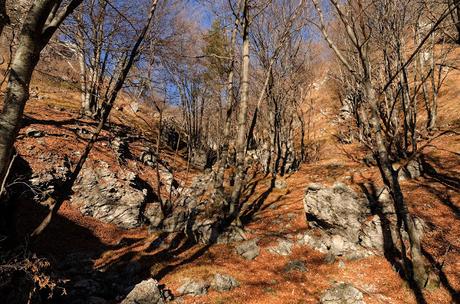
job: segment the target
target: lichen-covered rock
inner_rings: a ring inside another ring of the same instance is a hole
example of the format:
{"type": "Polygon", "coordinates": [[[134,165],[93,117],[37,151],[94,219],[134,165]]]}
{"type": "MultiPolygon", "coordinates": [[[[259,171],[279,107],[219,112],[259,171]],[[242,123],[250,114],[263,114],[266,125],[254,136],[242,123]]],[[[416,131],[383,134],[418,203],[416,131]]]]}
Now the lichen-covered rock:
{"type": "Polygon", "coordinates": [[[294,243],[288,240],[281,239],[276,246],[272,247],[271,247],[267,250],[271,253],[283,256],[287,256],[291,254],[292,252],[292,248],[294,244],[294,243]]]}
{"type": "MultiPolygon", "coordinates": [[[[176,201],[171,213],[164,219],[162,230],[169,232],[184,232],[190,239],[199,243],[206,244],[217,242],[220,235],[225,230],[223,224],[225,217],[224,211],[227,204],[227,199],[225,195],[221,190],[214,187],[212,174],[206,174],[196,178],[191,187],[183,191],[179,200],[176,201]]],[[[220,241],[224,241],[223,237],[220,241]]]]}
{"type": "Polygon", "coordinates": [[[74,194],[71,201],[73,205],[77,206],[83,214],[94,217],[108,223],[113,223],[119,227],[127,229],[142,226],[142,221],[141,210],[146,201],[147,195],[147,189],[142,189],[142,185],[137,185],[137,176],[131,172],[117,173],[111,170],[109,165],[102,161],[100,161],[92,166],[88,165],[83,168],[77,181],[73,188],[74,194]]]}
{"type": "Polygon", "coordinates": [[[208,289],[209,289],[210,285],[209,283],[203,280],[194,280],[187,278],[177,291],[179,295],[191,295],[195,296],[202,295],[206,294],[208,289]]]}

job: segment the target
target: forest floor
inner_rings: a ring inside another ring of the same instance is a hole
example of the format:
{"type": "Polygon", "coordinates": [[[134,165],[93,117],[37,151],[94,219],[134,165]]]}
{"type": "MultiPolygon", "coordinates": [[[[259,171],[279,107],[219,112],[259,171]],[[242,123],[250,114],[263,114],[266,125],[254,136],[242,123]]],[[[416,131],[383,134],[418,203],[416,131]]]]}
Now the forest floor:
{"type": "MultiPolygon", "coordinates": [[[[334,127],[330,122],[335,114],[331,107],[322,109],[317,115],[322,123],[318,137],[323,142],[319,161],[301,166],[299,171],[284,177],[287,186],[282,189],[273,188],[269,177],[257,175],[248,183],[246,208],[257,205],[257,211],[245,227],[247,238],[257,238],[261,251],[259,256],[249,262],[236,253],[234,246],[218,244],[207,246],[198,245],[184,246],[165,257],[153,244],[159,236],[144,229],[121,230],[92,218],[83,216],[67,203],[60,209],[59,216],[38,244],[38,250],[58,260],[71,253],[83,251],[93,252],[95,269],[102,270],[112,267],[127,267],[134,262],[140,264],[148,277],[148,272],[175,292],[185,278],[207,278],[216,273],[229,274],[239,281],[240,287],[224,293],[212,291],[202,296],[181,298],[180,303],[317,303],[321,294],[335,282],[350,282],[363,293],[366,303],[420,303],[408,285],[384,257],[373,257],[362,259],[327,262],[324,255],[304,245],[295,244],[291,256],[281,256],[270,253],[268,249],[282,239],[296,241],[297,235],[309,229],[303,206],[304,190],[311,182],[331,185],[338,181],[348,184],[359,191],[359,184],[372,183],[379,187],[381,183],[376,167],[367,167],[361,160],[365,152],[356,144],[346,145],[338,144],[333,135],[334,127]],[[306,266],[306,271],[286,271],[286,265],[292,261],[302,261],[306,266]]],[[[425,221],[431,229],[423,240],[423,249],[433,264],[438,266],[441,276],[441,288],[422,292],[426,303],[452,303],[459,300],[460,276],[460,136],[447,134],[430,142],[424,153],[427,160],[439,172],[434,176],[428,175],[402,183],[404,193],[411,212],[425,221]]],[[[72,119],[78,114],[78,107],[69,107],[79,96],[69,95],[67,100],[62,100],[62,91],[41,91],[43,99],[30,101],[25,114],[30,118],[28,126],[42,130],[50,135],[32,144],[24,137],[19,138],[18,151],[30,161],[31,156],[53,151],[57,154],[72,155],[72,151],[81,149],[85,143],[76,136],[74,128],[92,125],[87,121],[76,121],[72,119]]],[[[440,121],[458,125],[458,92],[453,90],[442,100],[451,100],[440,107],[440,121]]],[[[25,231],[34,226],[43,213],[31,208],[19,208],[26,222],[21,228],[25,231]]],[[[100,142],[90,158],[95,159],[104,158],[107,147],[100,142]]],[[[115,121],[126,122],[120,111],[115,110],[115,121]]],[[[179,174],[181,181],[189,180],[197,171],[186,177],[183,169],[179,174]]],[[[40,163],[31,161],[32,170],[39,169],[40,163]]],[[[181,158],[175,167],[185,167],[185,162],[181,158]]]]}

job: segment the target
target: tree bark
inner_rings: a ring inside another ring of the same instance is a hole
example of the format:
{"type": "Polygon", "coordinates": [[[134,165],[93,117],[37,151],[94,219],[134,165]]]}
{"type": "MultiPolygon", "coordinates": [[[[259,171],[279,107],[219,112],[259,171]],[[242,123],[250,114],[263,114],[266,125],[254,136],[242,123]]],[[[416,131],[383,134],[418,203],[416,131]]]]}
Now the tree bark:
{"type": "Polygon", "coordinates": [[[239,201],[243,187],[244,181],[245,153],[245,145],[247,109],[249,94],[249,78],[250,48],[249,25],[249,0],[244,0],[243,7],[243,33],[242,37],[243,41],[242,51],[241,84],[241,96],[239,106],[237,132],[237,136],[235,145],[236,153],[236,167],[235,184],[232,192],[229,212],[231,217],[237,216],[239,206],[239,201]]]}
{"type": "MultiPolygon", "coordinates": [[[[230,64],[228,77],[227,82],[227,105],[222,146],[221,144],[220,158],[217,170],[215,185],[217,188],[221,188],[223,185],[223,179],[225,170],[228,160],[229,141],[230,141],[229,137],[231,125],[231,118],[233,113],[234,105],[234,80],[235,58],[235,52],[237,33],[240,22],[239,16],[235,17],[234,27],[232,31],[230,46],[231,48],[230,53],[231,60],[230,64]]],[[[237,6],[238,13],[239,15],[242,0],[239,0],[237,6]]]]}

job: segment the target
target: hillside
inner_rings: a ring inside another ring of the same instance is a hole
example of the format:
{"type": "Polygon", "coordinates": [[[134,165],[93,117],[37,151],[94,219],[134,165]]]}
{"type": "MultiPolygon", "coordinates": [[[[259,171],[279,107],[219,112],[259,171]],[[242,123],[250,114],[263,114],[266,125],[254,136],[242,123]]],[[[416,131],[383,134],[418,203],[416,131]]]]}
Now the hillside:
{"type": "MultiPolygon", "coordinates": [[[[365,185],[381,186],[377,168],[366,166],[361,160],[365,155],[356,143],[346,145],[337,143],[333,121],[338,113],[331,96],[323,93],[329,89],[324,84],[316,90],[315,104],[321,104],[321,113],[315,113],[315,138],[321,142],[320,161],[301,166],[300,170],[274,182],[257,172],[246,187],[245,238],[257,240],[261,253],[253,260],[246,260],[236,253],[234,244],[194,245],[180,240],[178,245],[169,237],[165,239],[160,233],[141,227],[127,230],[82,214],[76,206],[67,201],[59,212],[59,216],[38,242],[37,253],[49,260],[58,277],[68,280],[65,286],[69,295],[78,296],[83,290],[87,296],[102,294],[94,286],[111,289],[107,284],[115,284],[129,291],[131,285],[149,277],[157,279],[175,294],[185,279],[207,280],[217,273],[231,275],[239,282],[239,287],[227,292],[208,291],[207,295],[178,297],[177,303],[316,303],[323,292],[336,282],[350,283],[363,293],[365,303],[417,303],[413,292],[384,257],[372,257],[356,260],[332,258],[302,243],[303,234],[310,229],[303,205],[305,190],[311,182],[329,185],[339,182],[349,185],[358,192],[365,185]],[[270,248],[276,248],[280,244],[288,244],[285,254],[273,253],[270,248]]],[[[459,185],[460,157],[459,135],[447,134],[430,142],[424,153],[425,159],[438,172],[402,182],[411,212],[423,219],[430,229],[423,239],[423,247],[431,261],[440,268],[441,287],[422,293],[428,303],[449,303],[457,299],[460,286],[460,232],[458,222],[460,203],[459,185]]],[[[34,98],[29,102],[17,146],[18,151],[35,175],[60,166],[64,159],[75,162],[95,124],[91,120],[78,118],[78,94],[70,87],[58,86],[37,75],[35,85],[39,98],[34,98]]],[[[131,110],[115,110],[109,127],[104,131],[90,157],[87,167],[92,167],[104,161],[112,171],[121,173],[128,170],[156,190],[156,170],[138,160],[145,147],[155,148],[154,142],[139,127],[142,123],[131,110]],[[128,148],[131,157],[121,162],[113,146],[114,138],[126,135],[130,138],[128,148]]],[[[446,126],[459,124],[454,111],[459,92],[456,86],[457,74],[448,80],[440,105],[439,114],[446,126]]],[[[44,208],[27,199],[22,199],[18,208],[22,222],[17,224],[21,235],[26,236],[44,215],[44,208]]],[[[175,177],[185,186],[201,170],[195,169],[186,174],[186,162],[181,155],[175,157],[173,151],[164,143],[163,159],[174,167],[175,177]]],[[[122,289],[102,292],[110,304],[125,293],[122,289]]],[[[149,108],[143,108],[138,115],[149,117],[149,108]]]]}
{"type": "Polygon", "coordinates": [[[0,1],[0,295],[0,304],[164,304],[168,303],[331,304],[460,304],[460,0],[444,1],[226,0],[222,1],[152,0],[120,1],[42,0],[0,1]]]}

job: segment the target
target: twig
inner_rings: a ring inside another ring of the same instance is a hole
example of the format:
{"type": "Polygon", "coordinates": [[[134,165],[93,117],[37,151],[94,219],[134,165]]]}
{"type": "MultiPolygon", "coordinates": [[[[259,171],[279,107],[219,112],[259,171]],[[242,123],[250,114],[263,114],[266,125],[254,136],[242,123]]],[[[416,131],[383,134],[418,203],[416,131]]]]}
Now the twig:
{"type": "Polygon", "coordinates": [[[15,153],[10,162],[8,168],[6,172],[5,178],[3,180],[0,190],[0,197],[2,196],[5,190],[6,182],[8,178],[10,173],[11,173],[11,169],[13,164],[15,160],[18,155],[18,153],[15,153]]]}

